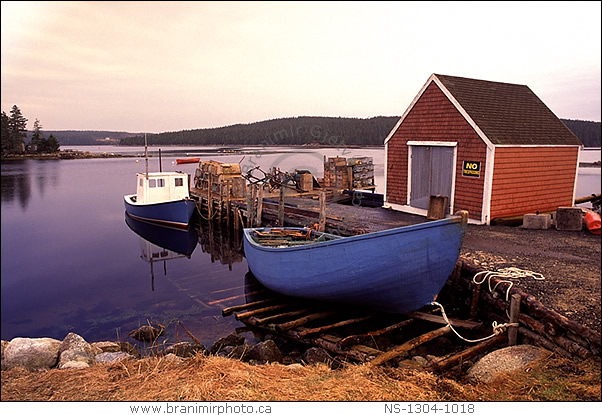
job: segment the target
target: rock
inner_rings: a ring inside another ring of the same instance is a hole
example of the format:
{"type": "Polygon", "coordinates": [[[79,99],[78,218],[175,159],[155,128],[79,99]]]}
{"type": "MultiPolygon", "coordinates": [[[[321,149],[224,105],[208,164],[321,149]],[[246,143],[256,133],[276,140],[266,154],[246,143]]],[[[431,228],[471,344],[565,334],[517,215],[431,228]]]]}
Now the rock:
{"type": "Polygon", "coordinates": [[[179,363],[185,360],[183,358],[172,353],[170,353],[165,356],[164,357],[165,360],[169,362],[174,362],[179,363]]]}
{"type": "Polygon", "coordinates": [[[95,361],[100,364],[110,364],[123,361],[124,360],[132,359],[135,357],[130,354],[122,351],[116,352],[104,352],[99,354],[95,356],[95,361]]]}
{"type": "Polygon", "coordinates": [[[8,345],[8,341],[2,340],[1,341],[1,369],[4,370],[5,368],[5,360],[4,356],[6,347],[8,345]]]}
{"type": "Polygon", "coordinates": [[[527,345],[518,345],[497,350],[486,355],[474,364],[467,372],[470,377],[476,380],[487,383],[493,380],[497,374],[504,373],[520,369],[524,367],[533,361],[543,356],[544,350],[538,347],[527,345]]]}
{"type": "Polygon", "coordinates": [[[230,352],[227,356],[229,358],[241,360],[248,360],[247,355],[251,348],[252,347],[247,344],[240,344],[242,345],[232,346],[227,346],[223,349],[230,348],[232,348],[230,352]]]}
{"type": "Polygon", "coordinates": [[[195,343],[187,342],[179,342],[168,347],[163,351],[166,355],[170,354],[170,353],[183,358],[191,357],[195,355],[201,353],[205,353],[206,349],[203,345],[199,345],[195,343]]]}
{"type": "Polygon", "coordinates": [[[152,343],[159,337],[165,335],[165,327],[159,324],[158,323],[158,327],[153,327],[152,325],[148,325],[142,326],[137,329],[133,330],[129,333],[129,336],[139,341],[144,342],[152,343]]]}
{"type": "Polygon", "coordinates": [[[59,350],[59,354],[58,369],[79,369],[89,367],[95,363],[95,359],[96,353],[94,348],[80,336],[74,333],[69,333],[64,339],[59,350]]]}
{"type": "Polygon", "coordinates": [[[244,357],[245,359],[269,362],[281,362],[283,357],[281,352],[278,347],[274,341],[270,339],[252,346],[248,353],[244,357]]]}
{"type": "Polygon", "coordinates": [[[317,347],[313,347],[306,350],[301,357],[302,361],[310,365],[318,363],[325,363],[327,364],[331,363],[333,359],[327,351],[321,348],[317,347]]]}
{"type": "Polygon", "coordinates": [[[216,354],[223,348],[227,346],[237,346],[241,345],[245,342],[245,338],[235,333],[231,333],[231,334],[225,337],[219,339],[214,343],[210,349],[210,354],[216,354]]]}
{"type": "Polygon", "coordinates": [[[106,352],[117,352],[121,351],[121,348],[119,344],[115,342],[105,341],[101,341],[103,342],[97,342],[91,343],[92,346],[102,351],[99,353],[106,352]]]}
{"type": "Polygon", "coordinates": [[[49,369],[57,365],[59,352],[62,342],[58,340],[49,338],[37,338],[33,339],[27,338],[13,338],[6,346],[4,353],[4,366],[8,369],[20,366],[28,370],[49,369]]]}
{"type": "Polygon", "coordinates": [[[120,341],[116,343],[119,345],[121,351],[128,353],[138,358],[140,358],[140,353],[131,343],[127,342],[122,342],[120,341]]]}
{"type": "Polygon", "coordinates": [[[423,367],[426,367],[428,364],[428,360],[425,358],[421,356],[417,355],[418,356],[413,356],[412,359],[423,367]]]}

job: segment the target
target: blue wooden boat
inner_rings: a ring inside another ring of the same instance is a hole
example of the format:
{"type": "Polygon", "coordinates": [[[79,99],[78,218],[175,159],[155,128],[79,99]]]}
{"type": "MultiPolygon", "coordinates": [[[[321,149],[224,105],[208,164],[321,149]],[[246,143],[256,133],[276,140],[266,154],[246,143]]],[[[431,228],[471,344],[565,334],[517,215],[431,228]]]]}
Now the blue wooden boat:
{"type": "Polygon", "coordinates": [[[349,237],[343,237],[302,228],[244,228],[244,247],[249,269],[261,284],[274,291],[289,296],[359,305],[391,313],[404,313],[416,310],[432,302],[440,291],[451,274],[458,259],[465,234],[469,213],[461,210],[456,215],[440,220],[349,237]]]}

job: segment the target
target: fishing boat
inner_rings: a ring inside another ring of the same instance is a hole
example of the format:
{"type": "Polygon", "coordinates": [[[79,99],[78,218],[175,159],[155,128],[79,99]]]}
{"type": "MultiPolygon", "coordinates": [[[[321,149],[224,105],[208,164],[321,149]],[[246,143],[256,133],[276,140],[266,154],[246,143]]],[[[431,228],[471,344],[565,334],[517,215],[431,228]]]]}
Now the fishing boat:
{"type": "Polygon", "coordinates": [[[188,229],[189,222],[196,208],[195,201],[190,198],[189,191],[189,181],[188,174],[181,172],[148,172],[148,155],[147,144],[145,135],[145,147],[146,173],[136,173],[137,186],[135,194],[125,195],[124,199],[126,211],[133,218],[150,222],[156,224],[183,229],[188,229]]]}
{"type": "Polygon", "coordinates": [[[457,262],[467,226],[468,212],[460,211],[453,216],[440,220],[349,237],[344,237],[304,228],[244,228],[244,249],[249,268],[258,281],[269,289],[281,294],[309,299],[353,304],[391,313],[405,313],[419,309],[433,301],[451,274],[457,262]]]}
{"type": "Polygon", "coordinates": [[[191,158],[181,159],[176,159],[176,163],[178,164],[197,163],[200,161],[200,157],[195,157],[191,158]]]}

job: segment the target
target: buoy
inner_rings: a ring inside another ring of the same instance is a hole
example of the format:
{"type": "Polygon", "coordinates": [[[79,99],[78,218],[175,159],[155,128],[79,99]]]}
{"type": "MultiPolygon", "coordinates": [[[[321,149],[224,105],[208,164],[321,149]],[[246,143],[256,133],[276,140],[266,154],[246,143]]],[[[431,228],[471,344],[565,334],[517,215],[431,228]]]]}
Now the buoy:
{"type": "Polygon", "coordinates": [[[590,210],[586,210],[585,213],[585,219],[584,217],[585,224],[590,233],[598,235],[602,234],[601,233],[601,218],[599,214],[590,210]]]}

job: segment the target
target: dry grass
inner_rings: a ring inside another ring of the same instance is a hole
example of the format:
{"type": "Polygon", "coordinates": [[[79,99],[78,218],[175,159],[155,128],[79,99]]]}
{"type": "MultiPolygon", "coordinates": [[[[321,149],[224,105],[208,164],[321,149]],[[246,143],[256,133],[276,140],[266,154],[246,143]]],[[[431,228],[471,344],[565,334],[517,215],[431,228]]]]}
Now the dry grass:
{"type": "Polygon", "coordinates": [[[456,380],[429,373],[405,369],[381,368],[353,365],[334,370],[325,365],[287,367],[279,364],[256,366],[227,358],[198,356],[184,361],[175,361],[162,358],[145,359],[124,364],[100,365],[84,370],[54,370],[32,373],[18,368],[2,372],[2,401],[444,401],[600,401],[600,361],[574,362],[558,358],[552,358],[534,365],[527,370],[503,376],[488,385],[471,383],[459,376],[456,380]]]}

